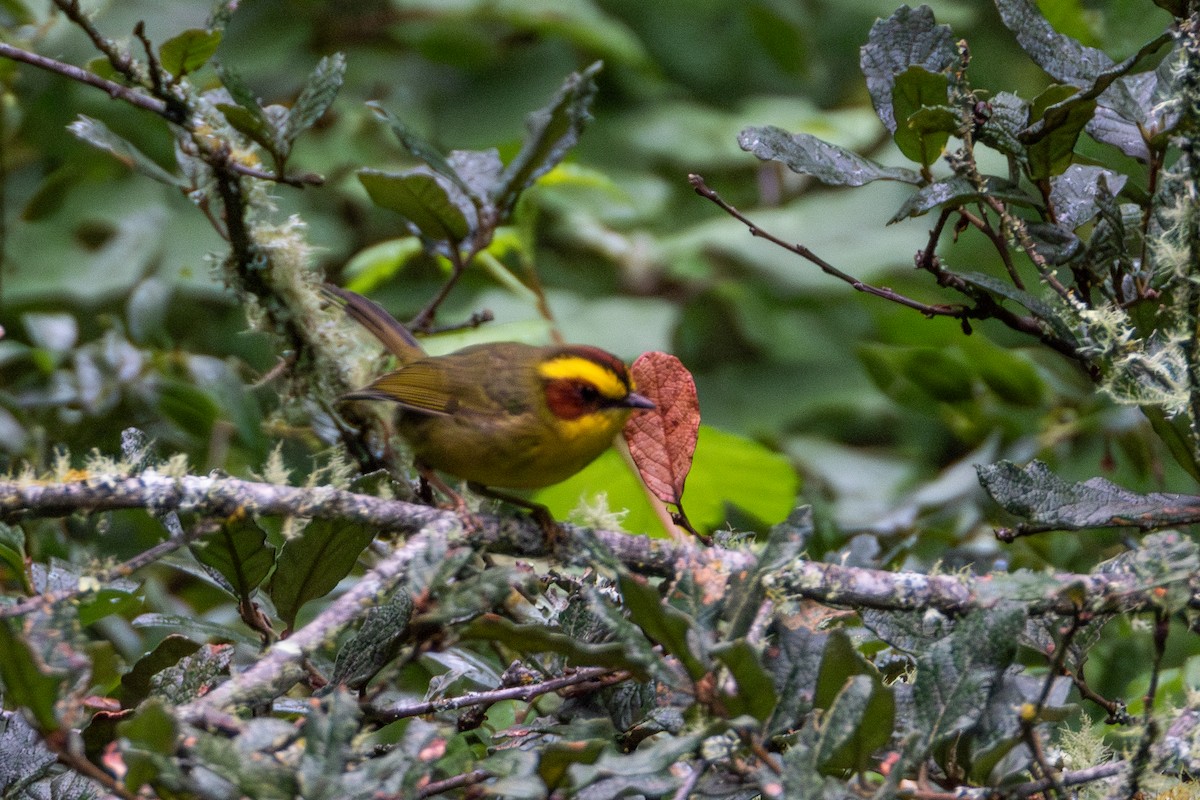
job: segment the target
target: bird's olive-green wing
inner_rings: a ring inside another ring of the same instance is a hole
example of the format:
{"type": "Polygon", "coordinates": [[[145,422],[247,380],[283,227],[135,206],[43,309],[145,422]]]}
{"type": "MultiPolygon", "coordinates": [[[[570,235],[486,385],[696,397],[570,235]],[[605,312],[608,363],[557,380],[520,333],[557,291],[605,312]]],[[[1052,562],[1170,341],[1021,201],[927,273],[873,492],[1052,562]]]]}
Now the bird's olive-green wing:
{"type": "Polygon", "coordinates": [[[459,401],[448,381],[444,368],[428,360],[423,360],[405,366],[400,369],[382,376],[362,389],[345,395],[343,399],[356,400],[385,400],[397,403],[409,410],[423,413],[444,415],[453,413],[459,407],[459,401]]]}

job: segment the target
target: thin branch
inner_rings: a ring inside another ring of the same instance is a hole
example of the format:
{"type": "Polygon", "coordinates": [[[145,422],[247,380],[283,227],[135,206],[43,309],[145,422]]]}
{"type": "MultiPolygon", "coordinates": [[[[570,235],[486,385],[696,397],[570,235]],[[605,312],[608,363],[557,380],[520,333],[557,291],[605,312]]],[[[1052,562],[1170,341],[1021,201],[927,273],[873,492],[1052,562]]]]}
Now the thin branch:
{"type": "Polygon", "coordinates": [[[673,800],[687,800],[691,795],[702,776],[709,766],[709,762],[703,758],[691,765],[691,768],[687,777],[677,790],[673,796],[673,800]]]}
{"type": "Polygon", "coordinates": [[[1117,700],[1111,700],[1099,694],[1085,681],[1082,665],[1076,669],[1064,673],[1070,678],[1082,697],[1093,702],[1105,710],[1108,715],[1104,723],[1112,725],[1129,725],[1132,721],[1124,702],[1117,700]]]}
{"type": "MultiPolygon", "coordinates": [[[[181,529],[172,532],[168,539],[109,569],[95,576],[96,583],[103,584],[127,577],[136,571],[157,561],[168,554],[215,530],[216,525],[210,522],[205,522],[195,526],[186,533],[181,529]]],[[[91,582],[83,582],[70,590],[51,592],[31,597],[15,604],[0,606],[0,619],[25,615],[41,608],[48,608],[53,605],[91,592],[95,588],[91,582]]]]}
{"type": "Polygon", "coordinates": [[[104,54],[115,71],[123,75],[132,83],[142,83],[142,79],[137,73],[129,56],[121,52],[114,42],[103,34],[93,25],[89,16],[84,13],[77,0],[53,0],[54,4],[75,24],[85,32],[97,50],[104,54]]]}
{"type": "Polygon", "coordinates": [[[961,305],[927,305],[885,287],[877,287],[866,283],[838,269],[801,244],[788,242],[764,230],[721,197],[716,191],[708,187],[701,176],[693,173],[689,175],[689,181],[696,193],[712,202],[728,214],[744,224],[752,236],[771,242],[809,261],[826,273],[848,284],[856,290],[882,298],[916,310],[927,317],[944,316],[961,319],[967,315],[968,308],[961,305]]]}
{"type": "MultiPolygon", "coordinates": [[[[1116,776],[1129,765],[1125,761],[1114,761],[1071,772],[1064,772],[1059,775],[1058,781],[1060,786],[1067,787],[1078,786],[1116,776]]],[[[961,787],[952,792],[915,791],[908,795],[919,800],[992,800],[997,797],[997,787],[961,787]]],[[[1051,787],[1051,782],[1046,779],[1040,779],[1004,788],[1002,795],[1006,797],[1025,798],[1042,794],[1051,787]]]]}
{"type": "Polygon", "coordinates": [[[407,325],[410,330],[424,333],[429,332],[438,309],[464,273],[474,254],[474,249],[465,259],[456,242],[450,240],[447,254],[452,266],[452,271],[450,277],[435,296],[407,325]]]}
{"type": "Polygon", "coordinates": [[[396,705],[388,708],[370,709],[369,716],[379,722],[388,723],[401,719],[454,710],[477,705],[487,705],[508,700],[519,700],[527,703],[542,695],[557,692],[569,687],[576,687],[580,689],[595,690],[627,680],[631,677],[630,673],[605,667],[591,667],[578,669],[568,674],[537,683],[469,693],[460,696],[422,702],[396,705]]]}
{"type": "Polygon", "coordinates": [[[62,731],[42,735],[41,739],[62,765],[102,786],[113,796],[128,800],[137,800],[137,795],[127,789],[123,782],[91,762],[83,755],[72,748],[62,731]]]}
{"type": "MultiPolygon", "coordinates": [[[[990,607],[996,589],[992,576],[937,575],[869,569],[797,559],[764,578],[764,586],[770,591],[811,599],[839,607],[923,611],[935,609],[951,615],[960,615],[973,609],[990,607]]],[[[1058,574],[1041,599],[1030,599],[1027,608],[1032,615],[1052,614],[1071,615],[1079,612],[1076,590],[1086,598],[1085,607],[1093,613],[1131,612],[1159,608],[1155,587],[1149,587],[1131,575],[1114,574],[1058,574]],[[1072,591],[1064,594],[1057,590],[1070,586],[1072,591]]]]}
{"type": "Polygon", "coordinates": [[[37,67],[102,90],[112,97],[161,116],[167,116],[167,104],[140,91],[101,77],[82,68],[46,57],[0,42],[0,56],[37,67]]]}
{"type": "Polygon", "coordinates": [[[269,701],[284,693],[307,676],[306,661],[337,634],[374,607],[377,599],[399,585],[407,574],[409,565],[414,559],[425,556],[431,547],[442,548],[455,526],[444,518],[433,522],[365,574],[354,586],[332,603],[309,623],[267,649],[250,668],[237,674],[205,695],[178,709],[178,717],[198,725],[204,725],[210,712],[222,712],[232,707],[269,701]]]}
{"type": "MultiPolygon", "coordinates": [[[[182,125],[185,121],[177,113],[173,113],[168,103],[144,92],[104,78],[85,69],[0,42],[0,57],[31,65],[103,91],[113,98],[158,115],[171,122],[182,125]]],[[[325,181],[322,176],[310,173],[294,175],[277,175],[227,158],[226,166],[232,172],[246,177],[283,184],[299,188],[322,185],[325,181]]]]}
{"type": "MultiPolygon", "coordinates": [[[[458,789],[469,787],[483,782],[492,778],[493,774],[485,770],[475,770],[442,780],[431,782],[421,787],[416,790],[416,797],[422,799],[431,797],[458,789]]],[[[399,800],[403,800],[403,796],[398,796],[399,800]]]]}

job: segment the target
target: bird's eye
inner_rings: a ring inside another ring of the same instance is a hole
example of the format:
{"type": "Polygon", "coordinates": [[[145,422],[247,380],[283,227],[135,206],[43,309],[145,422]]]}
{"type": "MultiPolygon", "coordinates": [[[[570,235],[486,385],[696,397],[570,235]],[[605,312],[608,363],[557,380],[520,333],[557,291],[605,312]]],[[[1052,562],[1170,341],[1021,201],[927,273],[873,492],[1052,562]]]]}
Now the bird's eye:
{"type": "Polygon", "coordinates": [[[587,403],[590,404],[596,403],[600,398],[600,393],[596,388],[590,385],[584,384],[579,387],[579,395],[582,400],[587,403]]]}

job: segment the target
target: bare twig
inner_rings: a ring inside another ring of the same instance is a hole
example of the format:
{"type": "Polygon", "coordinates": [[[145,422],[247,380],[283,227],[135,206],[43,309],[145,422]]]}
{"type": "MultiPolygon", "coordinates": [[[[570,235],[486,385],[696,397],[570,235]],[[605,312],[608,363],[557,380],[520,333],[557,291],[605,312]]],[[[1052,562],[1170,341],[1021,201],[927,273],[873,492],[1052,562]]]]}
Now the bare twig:
{"type": "Polygon", "coordinates": [[[286,639],[277,642],[265,651],[253,666],[178,710],[179,717],[194,724],[203,725],[210,711],[222,712],[230,707],[267,701],[279,696],[306,676],[306,660],[333,636],[374,607],[375,600],[398,585],[407,573],[409,564],[437,542],[444,542],[455,526],[442,518],[434,522],[368,571],[354,586],[332,603],[313,620],[286,639]]]}
{"type": "MultiPolygon", "coordinates": [[[[216,526],[210,522],[202,522],[186,533],[181,530],[172,532],[170,538],[95,576],[97,583],[103,584],[127,577],[136,571],[157,561],[168,554],[214,530],[216,526]]],[[[94,586],[91,582],[82,582],[73,589],[66,591],[51,592],[35,596],[11,605],[0,606],[0,619],[25,615],[41,608],[47,608],[57,603],[77,597],[92,591],[94,586]]]]}
{"type": "Polygon", "coordinates": [[[104,91],[112,97],[161,116],[167,116],[167,103],[142,92],[101,77],[82,68],[33,53],[13,46],[4,42],[0,42],[0,56],[41,68],[104,91]]]}
{"type": "Polygon", "coordinates": [[[447,254],[452,266],[451,275],[435,296],[407,325],[410,330],[425,333],[430,331],[438,309],[462,276],[474,255],[474,249],[465,258],[456,242],[450,240],[447,254]]]}
{"type": "Polygon", "coordinates": [[[493,777],[492,773],[485,770],[474,770],[447,779],[431,782],[417,789],[416,797],[422,799],[479,784],[493,777]]]}
{"type": "MultiPolygon", "coordinates": [[[[104,91],[111,97],[160,116],[171,122],[184,125],[186,121],[176,113],[172,113],[169,103],[144,92],[104,78],[85,69],[0,42],[0,57],[28,64],[104,91]]],[[[228,159],[225,163],[231,172],[250,178],[280,183],[299,188],[322,185],[324,181],[323,176],[307,173],[296,175],[277,175],[228,159]]]]}
{"type": "Polygon", "coordinates": [[[487,705],[507,700],[517,700],[528,702],[542,695],[561,691],[569,687],[574,687],[578,690],[596,690],[630,679],[630,673],[605,667],[590,667],[578,669],[565,675],[532,684],[469,693],[459,696],[417,703],[402,704],[386,708],[371,709],[370,716],[375,720],[387,723],[402,719],[478,705],[487,705]]]}
{"type": "Polygon", "coordinates": [[[922,303],[885,287],[877,287],[859,280],[835,267],[802,244],[788,242],[764,230],[721,197],[716,191],[710,188],[699,174],[689,174],[689,181],[697,194],[712,202],[728,214],[744,224],[752,236],[769,241],[809,261],[826,273],[848,284],[856,290],[882,298],[916,310],[927,317],[944,316],[961,319],[967,316],[968,309],[964,306],[943,304],[933,305],[922,303]]]}

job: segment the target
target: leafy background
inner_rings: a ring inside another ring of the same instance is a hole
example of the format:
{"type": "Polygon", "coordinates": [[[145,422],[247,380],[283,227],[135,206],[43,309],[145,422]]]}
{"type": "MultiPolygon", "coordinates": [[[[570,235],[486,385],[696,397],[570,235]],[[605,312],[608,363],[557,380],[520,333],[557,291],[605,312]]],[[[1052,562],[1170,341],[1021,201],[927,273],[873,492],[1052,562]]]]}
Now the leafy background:
{"type": "MultiPolygon", "coordinates": [[[[519,146],[526,114],[544,103],[568,73],[603,59],[593,121],[569,159],[524,197],[502,259],[517,276],[535,274],[567,339],[601,345],[627,358],[655,349],[677,353],[697,379],[705,429],[686,497],[696,522],[762,530],[786,516],[799,498],[816,509],[813,556],[892,567],[1023,566],[1085,571],[1125,547],[1119,534],[1051,534],[1000,546],[991,534],[999,512],[984,499],[971,464],[1041,458],[1070,480],[1102,474],[1133,490],[1189,490],[1192,482],[1168,457],[1137,412],[1104,401],[1074,366],[989,322],[966,337],[957,326],[859,295],[747,231],[694,194],[685,177],[695,171],[764,227],[807,246],[853,275],[937,303],[937,289],[912,269],[912,254],[926,242],[928,219],[885,225],[906,193],[888,184],[850,191],[825,188],[757,160],[737,147],[737,133],[749,124],[809,132],[887,163],[902,164],[870,107],[858,66],[858,50],[875,18],[892,13],[892,2],[576,2],[263,2],[235,14],[217,53],[266,102],[289,103],[320,57],[346,53],[346,82],[329,113],[300,141],[288,167],[326,176],[321,188],[272,187],[278,220],[296,214],[307,226],[314,264],[331,278],[369,292],[402,319],[418,311],[446,277],[438,264],[404,244],[396,216],[373,206],[354,174],[359,167],[395,168],[411,161],[364,104],[375,100],[443,149],[496,147],[509,158],[519,146]]],[[[160,453],[186,452],[193,467],[246,475],[262,470],[278,442],[292,475],[330,475],[328,448],[280,398],[277,383],[259,381],[281,358],[270,337],[252,332],[209,261],[226,246],[189,200],[77,140],[66,128],[80,113],[101,120],[166,168],[175,162],[165,123],[61,78],[2,61],[4,218],[0,359],[0,466],[50,465],[57,450],[114,452],[129,425],[150,433],[160,453]]],[[[990,5],[938,1],[934,13],[971,43],[973,83],[1034,97],[1047,81],[1017,50],[990,5]]],[[[1163,29],[1170,17],[1145,1],[1115,0],[1106,3],[1044,2],[1039,6],[1058,29],[1121,59],[1163,29]]],[[[527,291],[473,268],[441,313],[448,322],[488,308],[507,335],[537,337],[547,329],[527,291]]],[[[205,22],[208,3],[117,2],[95,6],[97,24],[119,36],[143,19],[154,42],[205,22]]],[[[83,35],[35,5],[0,6],[7,33],[71,63],[87,63],[96,55],[83,35]]],[[[617,460],[608,457],[588,473],[545,494],[559,514],[574,508],[583,490],[606,490],[613,509],[637,503],[617,460]]],[[[1144,631],[1091,652],[1101,690],[1132,694],[1146,677],[1129,655],[1145,649],[1144,631]]],[[[148,582],[144,610],[178,611],[174,591],[203,613],[229,620],[229,603],[165,569],[148,582]]],[[[106,517],[98,555],[125,558],[152,543],[157,533],[137,514],[106,517]]],[[[74,520],[28,542],[35,560],[69,556],[101,523],[74,520]]],[[[107,635],[133,653],[154,640],[117,616],[106,617],[107,635]]],[[[967,236],[952,249],[955,262],[995,271],[984,243],[967,236]]],[[[1171,652],[1174,686],[1182,692],[1192,652],[1171,652]]],[[[648,524],[635,510],[625,523],[635,531],[648,524]]]]}

